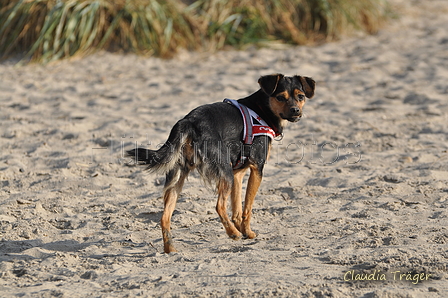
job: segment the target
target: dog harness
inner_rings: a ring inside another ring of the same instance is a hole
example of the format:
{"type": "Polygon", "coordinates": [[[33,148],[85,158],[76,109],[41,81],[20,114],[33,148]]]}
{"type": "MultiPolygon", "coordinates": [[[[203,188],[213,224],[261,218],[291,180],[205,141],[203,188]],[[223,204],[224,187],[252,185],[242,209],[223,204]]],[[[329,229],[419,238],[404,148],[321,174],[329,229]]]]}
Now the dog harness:
{"type": "Polygon", "coordinates": [[[277,135],[273,129],[254,111],[246,106],[240,103],[236,100],[228,99],[224,99],[225,104],[226,103],[232,104],[240,110],[243,120],[244,125],[243,136],[243,145],[241,157],[233,168],[233,169],[237,169],[243,166],[245,162],[250,155],[250,149],[253,142],[254,137],[263,135],[268,137],[274,140],[277,135]]]}

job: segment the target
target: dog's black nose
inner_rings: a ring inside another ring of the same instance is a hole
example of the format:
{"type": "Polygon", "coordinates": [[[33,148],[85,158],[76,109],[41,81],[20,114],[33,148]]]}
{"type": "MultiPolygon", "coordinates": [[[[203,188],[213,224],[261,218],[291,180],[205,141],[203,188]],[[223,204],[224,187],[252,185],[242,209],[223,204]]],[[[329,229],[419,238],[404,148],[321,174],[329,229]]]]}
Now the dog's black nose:
{"type": "Polygon", "coordinates": [[[291,109],[290,107],[290,111],[292,115],[297,116],[301,114],[300,109],[296,107],[292,107],[291,109]]]}

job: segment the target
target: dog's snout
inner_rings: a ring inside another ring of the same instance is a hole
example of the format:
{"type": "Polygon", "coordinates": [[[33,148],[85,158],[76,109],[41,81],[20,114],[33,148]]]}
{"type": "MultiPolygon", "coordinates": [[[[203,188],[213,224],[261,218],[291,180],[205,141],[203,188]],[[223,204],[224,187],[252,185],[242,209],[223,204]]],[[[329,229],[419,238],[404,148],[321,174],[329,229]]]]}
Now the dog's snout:
{"type": "Polygon", "coordinates": [[[292,107],[291,109],[290,107],[290,111],[292,115],[297,116],[301,114],[300,108],[296,107],[292,107]]]}

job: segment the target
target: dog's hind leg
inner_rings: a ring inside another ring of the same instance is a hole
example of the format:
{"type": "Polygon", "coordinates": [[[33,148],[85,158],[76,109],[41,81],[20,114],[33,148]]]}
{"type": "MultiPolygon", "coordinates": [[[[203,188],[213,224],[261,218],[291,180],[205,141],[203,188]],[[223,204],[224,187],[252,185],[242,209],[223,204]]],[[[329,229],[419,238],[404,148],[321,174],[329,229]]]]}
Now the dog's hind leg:
{"type": "Polygon", "coordinates": [[[219,179],[217,187],[218,191],[218,199],[216,207],[216,210],[227,233],[229,237],[235,240],[241,239],[242,235],[235,226],[230,220],[227,213],[226,209],[227,199],[231,193],[233,181],[233,177],[225,178],[223,177],[219,179]]]}
{"type": "Polygon", "coordinates": [[[164,245],[164,253],[176,252],[173,243],[171,231],[171,218],[179,195],[182,189],[185,179],[189,172],[189,170],[181,167],[177,167],[167,173],[166,178],[165,187],[163,195],[164,203],[164,209],[161,221],[162,232],[164,245]]]}
{"type": "Polygon", "coordinates": [[[244,237],[251,239],[255,238],[258,235],[251,230],[250,226],[250,222],[252,214],[252,208],[256,194],[261,183],[262,179],[262,175],[260,170],[256,166],[252,165],[250,167],[250,174],[247,187],[245,198],[244,208],[242,216],[242,228],[241,232],[243,233],[244,237]]]}
{"type": "Polygon", "coordinates": [[[247,169],[248,168],[244,169],[233,170],[234,178],[231,194],[232,217],[232,221],[237,229],[242,233],[242,225],[241,227],[242,221],[242,181],[247,169]]]}

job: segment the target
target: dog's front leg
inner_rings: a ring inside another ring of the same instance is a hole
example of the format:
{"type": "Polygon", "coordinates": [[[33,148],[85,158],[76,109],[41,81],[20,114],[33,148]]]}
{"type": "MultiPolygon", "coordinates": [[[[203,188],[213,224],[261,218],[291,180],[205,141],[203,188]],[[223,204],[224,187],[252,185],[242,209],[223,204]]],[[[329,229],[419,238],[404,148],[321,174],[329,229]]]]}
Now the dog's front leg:
{"type": "Polygon", "coordinates": [[[251,230],[250,226],[250,222],[252,214],[252,208],[256,194],[261,183],[262,179],[262,175],[261,170],[257,166],[251,165],[250,168],[250,176],[249,176],[245,199],[244,209],[242,217],[242,228],[241,233],[242,231],[244,237],[251,239],[255,238],[257,236],[256,233],[251,230]]]}

